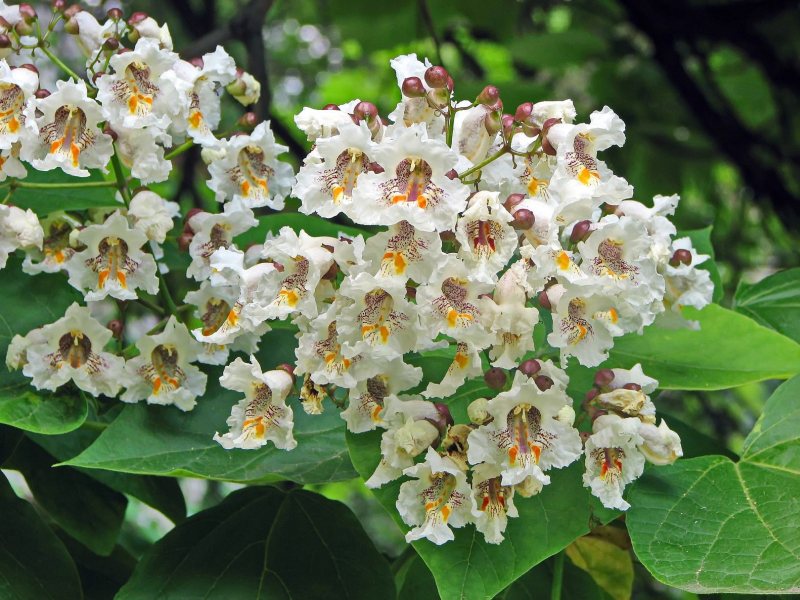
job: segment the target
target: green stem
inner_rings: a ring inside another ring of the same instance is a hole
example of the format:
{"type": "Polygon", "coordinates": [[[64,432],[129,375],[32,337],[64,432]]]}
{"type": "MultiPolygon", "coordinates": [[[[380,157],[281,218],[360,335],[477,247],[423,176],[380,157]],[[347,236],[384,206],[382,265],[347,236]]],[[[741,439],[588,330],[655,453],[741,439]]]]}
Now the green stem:
{"type": "Polygon", "coordinates": [[[121,163],[118,156],[116,146],[114,146],[114,152],[111,157],[111,161],[116,180],[116,186],[122,196],[126,206],[129,206],[131,199],[131,195],[127,185],[121,163]]]}
{"type": "Polygon", "coordinates": [[[194,140],[190,139],[178,146],[165,155],[165,160],[170,160],[188,150],[194,146],[194,140]]]}
{"type": "Polygon", "coordinates": [[[170,292],[167,284],[158,266],[156,270],[158,278],[161,295],[166,305],[168,313],[172,315],[177,314],[178,309],[170,292]]]}
{"type": "Polygon", "coordinates": [[[487,158],[476,165],[468,169],[462,173],[458,174],[458,178],[462,179],[467,176],[480,170],[487,165],[501,157],[502,155],[507,154],[508,148],[504,146],[496,153],[487,158]]]}
{"type": "Polygon", "coordinates": [[[164,309],[157,305],[144,298],[138,297],[136,301],[149,309],[160,314],[164,314],[164,309]]]}
{"type": "Polygon", "coordinates": [[[56,65],[68,75],[73,78],[77,81],[80,81],[82,78],[78,75],[59,58],[54,54],[50,51],[48,47],[43,45],[39,47],[45,55],[56,65]]]}
{"type": "Polygon", "coordinates": [[[80,428],[89,430],[93,431],[97,431],[101,432],[107,429],[108,425],[109,424],[97,421],[86,420],[81,424],[80,428]]]}
{"type": "Polygon", "coordinates": [[[560,600],[563,580],[564,558],[564,551],[560,551],[555,557],[551,593],[551,600],[560,600]]]}
{"type": "Polygon", "coordinates": [[[113,187],[118,187],[117,181],[93,181],[69,183],[40,183],[15,180],[6,185],[14,189],[19,188],[42,189],[69,189],[90,188],[113,187]]]}

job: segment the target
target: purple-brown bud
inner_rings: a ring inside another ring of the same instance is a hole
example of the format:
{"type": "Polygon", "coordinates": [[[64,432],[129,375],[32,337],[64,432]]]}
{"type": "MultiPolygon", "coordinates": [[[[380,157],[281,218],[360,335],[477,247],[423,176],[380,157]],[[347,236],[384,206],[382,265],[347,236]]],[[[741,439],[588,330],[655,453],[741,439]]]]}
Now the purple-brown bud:
{"type": "Polygon", "coordinates": [[[613,370],[609,369],[599,369],[595,374],[594,379],[594,383],[597,387],[602,388],[609,385],[613,381],[615,376],[613,370]]]}
{"type": "Polygon", "coordinates": [[[481,104],[491,108],[493,108],[496,103],[500,101],[500,92],[495,86],[487,85],[476,98],[475,104],[481,104]]]}
{"type": "Polygon", "coordinates": [[[600,391],[597,387],[593,387],[586,393],[585,398],[585,402],[588,403],[592,402],[600,393],[600,391]]]}
{"type": "Polygon", "coordinates": [[[623,384],[623,389],[635,391],[641,391],[642,389],[640,385],[635,383],[628,383],[624,385],[623,384]]]}
{"type": "Polygon", "coordinates": [[[590,220],[582,220],[575,224],[570,235],[570,242],[575,244],[581,241],[584,241],[590,236],[592,223],[590,220]]]}
{"type": "Polygon", "coordinates": [[[29,63],[25,63],[25,64],[19,66],[18,68],[23,68],[33,72],[37,74],[39,74],[38,68],[34,65],[29,63]]]}
{"type": "Polygon", "coordinates": [[[529,102],[525,102],[517,107],[514,115],[514,119],[519,122],[525,122],[531,115],[533,111],[533,103],[529,102]]]}
{"type": "Polygon", "coordinates": [[[442,420],[447,426],[451,426],[454,424],[454,420],[452,416],[448,406],[446,404],[437,402],[434,405],[442,420]]]}
{"type": "Polygon", "coordinates": [[[70,19],[82,10],[81,6],[77,4],[72,4],[64,10],[64,19],[70,19]]]}
{"type": "Polygon", "coordinates": [[[484,373],[484,379],[486,384],[490,389],[499,390],[503,389],[507,380],[506,372],[502,369],[497,367],[491,367],[484,373]]]}
{"type": "Polygon", "coordinates": [[[105,39],[103,45],[103,49],[112,52],[118,49],[120,45],[119,39],[112,37],[105,39]]]}
{"type": "Polygon", "coordinates": [[[518,370],[529,377],[535,376],[541,369],[541,364],[538,360],[532,359],[528,359],[520,364],[518,367],[518,370]]]}
{"type": "Polygon", "coordinates": [[[518,230],[529,230],[534,226],[535,219],[533,212],[525,208],[517,210],[513,214],[513,221],[510,222],[511,226],[518,230]]]}
{"type": "Polygon", "coordinates": [[[124,325],[122,321],[118,319],[115,319],[108,322],[106,326],[112,333],[113,337],[116,339],[121,339],[124,328],[124,325]]]}
{"type": "Polygon", "coordinates": [[[276,370],[283,370],[291,376],[293,386],[295,383],[296,379],[294,371],[295,371],[295,367],[293,365],[286,363],[282,363],[276,367],[276,370]]]}
{"type": "Polygon", "coordinates": [[[49,90],[45,89],[38,89],[34,94],[34,96],[38,99],[48,98],[47,97],[52,94],[49,90]]]}
{"type": "Polygon", "coordinates": [[[422,82],[418,77],[409,77],[403,80],[401,88],[403,95],[410,98],[418,98],[426,96],[427,91],[422,82]]]}
{"type": "Polygon", "coordinates": [[[25,22],[29,24],[37,19],[37,14],[35,9],[29,3],[23,3],[18,6],[20,15],[25,22]]]}
{"type": "Polygon", "coordinates": [[[184,252],[188,252],[191,242],[195,234],[188,232],[184,231],[177,239],[177,243],[180,250],[184,252]]]}
{"type": "Polygon", "coordinates": [[[450,76],[446,69],[441,66],[432,66],[427,69],[424,74],[425,82],[432,88],[448,88],[448,79],[450,76]]]}
{"type": "Polygon", "coordinates": [[[123,19],[124,15],[123,11],[119,8],[115,7],[108,10],[107,13],[107,17],[113,21],[117,21],[123,19]]]}
{"type": "Polygon", "coordinates": [[[551,388],[554,384],[553,380],[549,377],[545,375],[539,375],[534,378],[534,382],[538,389],[542,391],[545,391],[551,388]]]}
{"type": "Polygon", "coordinates": [[[521,193],[513,193],[508,196],[504,202],[503,205],[509,213],[514,213],[514,208],[524,200],[526,196],[521,193]]]}
{"type": "Polygon", "coordinates": [[[353,116],[359,120],[364,120],[369,124],[373,123],[379,116],[377,107],[372,102],[362,101],[356,105],[353,111],[353,116]]]}
{"type": "Polygon", "coordinates": [[[538,300],[541,307],[548,311],[552,311],[552,304],[550,300],[546,290],[542,290],[538,295],[538,300]]]}
{"type": "Polygon", "coordinates": [[[451,180],[456,180],[454,179],[458,178],[458,172],[454,169],[452,169],[445,173],[445,176],[451,180]]]}
{"type": "Polygon", "coordinates": [[[129,25],[133,26],[142,22],[146,20],[149,16],[147,13],[140,11],[135,12],[129,17],[128,22],[129,25]]]}
{"type": "Polygon", "coordinates": [[[690,251],[685,249],[677,249],[674,253],[672,257],[670,258],[669,263],[672,267],[677,267],[681,264],[687,265],[691,265],[692,261],[692,255],[690,251]]]}
{"type": "Polygon", "coordinates": [[[0,49],[6,49],[11,47],[12,46],[12,42],[8,35],[4,34],[0,34],[0,49]]]}
{"type": "Polygon", "coordinates": [[[54,12],[61,12],[65,9],[67,5],[65,0],[53,0],[52,4],[52,8],[54,12]]]}
{"type": "Polygon", "coordinates": [[[337,111],[341,110],[338,105],[331,103],[325,105],[322,109],[323,110],[333,110],[337,111]]]}
{"type": "Polygon", "coordinates": [[[252,111],[245,112],[238,120],[236,124],[244,128],[251,129],[255,128],[259,122],[258,116],[252,111]]]}

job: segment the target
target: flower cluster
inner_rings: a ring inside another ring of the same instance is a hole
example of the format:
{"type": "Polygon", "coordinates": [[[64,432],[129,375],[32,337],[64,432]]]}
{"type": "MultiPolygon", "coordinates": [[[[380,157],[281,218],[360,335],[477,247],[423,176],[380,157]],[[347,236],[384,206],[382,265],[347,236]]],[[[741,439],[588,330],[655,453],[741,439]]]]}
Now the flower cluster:
{"type": "Polygon", "coordinates": [[[2,166],[4,177],[24,178],[24,162],[36,170],[60,169],[79,178],[119,160],[130,170],[128,181],[114,163],[123,206],[92,221],[72,213],[56,212],[39,221],[32,212],[0,205],[0,263],[17,248],[26,252],[25,273],[64,271],[88,303],[128,302],[159,293],[167,303],[161,323],[137,339],[131,351],[107,350],[114,327],[104,328],[88,308],[72,305],[62,319],[12,340],[6,363],[23,371],[38,389],[55,389],[70,380],[85,392],[159,404],[191,410],[204,392],[207,376],[196,364],[225,365],[220,385],[243,395],[215,440],[225,449],[295,448],[293,400],[308,414],[319,414],[330,397],[353,434],[381,429],[381,459],[366,485],[376,488],[406,475],[396,504],[413,540],[424,537],[438,544],[454,538],[451,528],[473,523],[491,544],[502,541],[508,518],[519,516],[514,501],[540,493],[550,482],[549,470],[567,467],[585,455],[584,484],[608,507],[626,510],[623,488],[642,473],[645,460],[664,465],[682,455],[679,437],[657,418],[650,396],[658,384],[640,369],[600,369],[577,417],[567,390],[569,362],[595,368],[606,360],[616,338],[651,325],[696,326],[681,317],[681,307],[708,305],[713,288],[707,271],[696,268],[705,260],[670,222],[679,198],[656,196],[651,207],[633,199],[633,188],[607,166],[598,153],[625,142],[624,122],[607,106],[579,124],[571,100],[525,103],[506,115],[497,89],[488,85],[474,101],[454,99],[454,82],[446,70],[407,54],[391,61],[403,97],[386,120],[365,100],[304,110],[294,120],[314,145],[295,177],[266,121],[226,140],[213,134],[220,122],[220,92],[224,87],[244,105],[257,98],[257,86],[220,47],[198,60],[184,61],[174,52],[167,28],[138,13],[126,21],[112,10],[103,25],[85,11],[65,15],[66,25],[86,54],[88,81],[60,81],[52,95],[39,89],[35,69],[0,64],[2,166]],[[177,309],[163,280],[162,247],[180,209],[146,188],[131,192],[130,180],[144,184],[165,180],[171,170],[169,147],[201,145],[218,211],[190,210],[179,240],[192,259],[186,274],[198,283],[177,309]],[[312,236],[287,226],[267,235],[262,244],[241,248],[236,237],[257,225],[264,210],[281,211],[288,195],[299,199],[301,213],[348,220],[363,229],[364,235],[312,236]],[[264,372],[254,353],[276,319],[297,330],[296,362],[264,372]],[[466,382],[483,379],[482,398],[471,397],[468,422],[455,423],[447,403],[466,382]],[[447,362],[436,378],[419,365],[447,362]],[[250,360],[229,359],[231,352],[245,352],[250,360]],[[135,45],[121,52],[123,35],[135,45]]]}

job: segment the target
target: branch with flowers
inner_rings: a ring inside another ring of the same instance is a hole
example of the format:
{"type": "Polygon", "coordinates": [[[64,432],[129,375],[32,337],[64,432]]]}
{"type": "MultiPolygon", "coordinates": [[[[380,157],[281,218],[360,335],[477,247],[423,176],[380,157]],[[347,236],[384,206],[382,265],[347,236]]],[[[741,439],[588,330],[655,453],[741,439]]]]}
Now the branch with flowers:
{"type": "MultiPolygon", "coordinates": [[[[0,9],[0,188],[8,191],[0,210],[0,267],[17,268],[16,252],[25,257],[9,281],[25,290],[21,272],[52,287],[45,303],[54,316],[28,308],[10,321],[5,356],[18,396],[0,399],[0,421],[39,436],[90,432],[93,440],[61,459],[66,465],[136,475],[191,475],[247,483],[317,483],[360,474],[401,524],[446,597],[482,597],[480,591],[454,588],[442,563],[469,540],[491,558],[495,545],[522,553],[519,563],[486,588],[491,597],[539,562],[629,509],[637,513],[628,488],[650,465],[670,465],[683,455],[681,437],[657,416],[653,397],[660,383],[637,361],[616,362],[615,344],[652,328],[707,335],[683,309],[707,307],[714,292],[707,255],[670,223],[680,198],[657,195],[650,204],[635,200],[633,187],[600,158],[602,151],[625,143],[625,123],[607,106],[580,123],[571,100],[527,102],[505,114],[499,89],[489,84],[474,100],[459,99],[449,71],[409,53],[391,60],[402,98],[385,119],[368,100],[301,110],[294,122],[314,146],[295,174],[269,125],[246,113],[230,135],[220,134],[224,93],[244,107],[259,102],[260,86],[221,46],[197,59],[176,54],[168,28],[147,15],[110,9],[104,21],[77,6],[55,1],[48,26],[29,4],[0,9]],[[156,191],[172,176],[174,158],[197,145],[201,150],[216,210],[182,209],[156,191]],[[15,206],[21,192],[80,193],[107,194],[101,203],[67,210],[15,206]],[[4,412],[3,403],[46,413],[64,410],[69,395],[77,412],[58,426],[4,412]],[[547,534],[540,547],[531,546],[523,533],[559,520],[559,506],[586,518],[547,534]],[[59,35],[76,42],[86,62],[74,71],[56,52],[59,35]],[[45,89],[39,72],[44,60],[69,77],[45,89]],[[299,199],[300,226],[280,225],[289,197],[299,199]],[[330,221],[333,217],[353,224],[346,232],[330,221]],[[177,451],[169,446],[184,436],[190,440],[177,451]],[[183,232],[169,235],[182,216],[183,232]]],[[[293,501],[305,512],[323,546],[357,538],[377,568],[388,570],[352,515],[303,489],[245,489],[209,511],[235,528],[241,507],[276,501],[281,508],[257,513],[278,528],[293,501]]],[[[187,522],[156,545],[127,584],[133,592],[156,597],[149,568],[170,556],[171,541],[193,533],[187,522]]],[[[555,561],[552,597],[561,596],[564,554],[555,561]]],[[[385,591],[383,574],[374,581],[371,597],[385,591]]],[[[463,582],[474,576],[467,558],[463,582]]]]}

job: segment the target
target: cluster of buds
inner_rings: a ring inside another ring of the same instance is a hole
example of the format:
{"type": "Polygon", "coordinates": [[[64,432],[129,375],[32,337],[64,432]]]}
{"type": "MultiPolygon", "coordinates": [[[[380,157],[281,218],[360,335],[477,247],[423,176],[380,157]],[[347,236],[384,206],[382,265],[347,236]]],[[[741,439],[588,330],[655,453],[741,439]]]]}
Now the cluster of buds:
{"type": "Polygon", "coordinates": [[[86,12],[73,12],[66,23],[86,47],[88,80],[58,82],[56,92],[39,98],[35,72],[0,64],[0,80],[13,108],[1,118],[2,173],[23,179],[26,165],[39,170],[59,169],[80,177],[121,158],[141,184],[164,180],[172,169],[166,148],[193,143],[201,146],[219,210],[186,213],[179,243],[192,257],[186,275],[199,283],[177,309],[162,278],[161,245],[180,214],[178,206],[120,177],[121,208],[89,215],[53,213],[40,223],[32,212],[0,210],[0,252],[24,250],[26,273],[67,271],[69,283],[93,303],[140,301],[142,293],[162,295],[169,316],[137,339],[131,352],[105,349],[120,327],[103,328],[89,309],[74,304],[63,318],[11,341],[7,365],[24,370],[36,388],[54,389],[70,380],[87,392],[191,410],[205,389],[206,375],[198,365],[225,365],[220,384],[243,395],[215,440],[225,449],[295,448],[293,400],[311,415],[322,412],[330,395],[352,433],[382,429],[380,462],[366,484],[373,488],[405,476],[396,506],[410,529],[407,540],[426,538],[438,544],[453,538],[452,528],[474,523],[490,543],[501,542],[508,518],[518,517],[513,497],[538,495],[550,482],[549,472],[586,457],[585,485],[608,506],[624,509],[623,486],[640,474],[645,458],[661,465],[681,456],[680,441],[663,423],[657,428],[650,394],[658,384],[637,369],[601,369],[578,422],[591,418],[591,431],[578,429],[566,369],[570,359],[591,368],[605,361],[616,337],[656,323],[687,327],[679,308],[708,304],[712,289],[707,272],[696,268],[704,260],[669,222],[679,198],[656,197],[651,207],[632,199],[633,188],[597,157],[603,149],[624,143],[624,122],[607,106],[579,124],[571,100],[527,103],[505,116],[498,88],[487,85],[474,101],[454,99],[454,81],[445,69],[408,55],[391,60],[403,98],[384,120],[372,103],[359,100],[318,110],[305,107],[294,121],[315,145],[295,176],[267,124],[244,119],[248,132],[222,139],[213,133],[220,121],[219,91],[226,89],[244,105],[256,101],[258,84],[239,71],[222,47],[192,62],[175,55],[167,28],[138,13],[126,20],[116,11],[102,25],[86,12]],[[282,210],[289,194],[300,200],[300,212],[330,218],[342,215],[365,230],[363,235],[313,236],[286,226],[260,243],[240,249],[236,237],[259,224],[256,209],[282,210]],[[297,331],[296,364],[264,371],[255,354],[274,320],[289,321],[297,331]],[[474,379],[485,381],[485,396],[469,404],[469,423],[455,423],[447,406],[461,386],[474,379]],[[433,356],[447,358],[447,368],[431,381],[418,365],[433,356]],[[534,347],[534,329],[553,321],[545,342],[534,347]]]}

